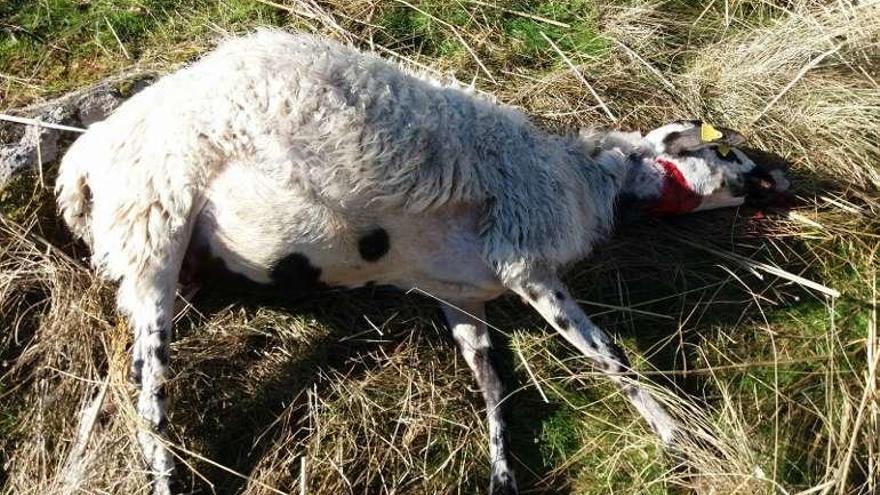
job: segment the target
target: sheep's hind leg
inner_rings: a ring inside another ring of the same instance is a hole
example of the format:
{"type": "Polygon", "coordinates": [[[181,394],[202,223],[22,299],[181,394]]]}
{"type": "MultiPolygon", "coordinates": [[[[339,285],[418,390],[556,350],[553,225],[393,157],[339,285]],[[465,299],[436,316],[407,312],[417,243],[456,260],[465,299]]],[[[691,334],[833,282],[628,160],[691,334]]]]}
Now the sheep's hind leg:
{"type": "Polygon", "coordinates": [[[660,403],[634,380],[625,377],[621,374],[631,370],[629,361],[621,347],[611,340],[607,334],[595,325],[577,304],[557,276],[553,275],[536,276],[533,274],[526,279],[511,285],[511,289],[527,301],[567,340],[589,359],[615,383],[665,444],[671,445],[680,430],[679,424],[666,411],[660,403]]]}
{"type": "Polygon", "coordinates": [[[163,441],[167,427],[167,397],[165,383],[169,365],[169,346],[172,335],[171,325],[176,284],[180,263],[180,256],[175,253],[183,249],[175,249],[157,266],[150,266],[123,278],[119,288],[118,305],[127,316],[135,336],[133,352],[133,372],[139,373],[131,378],[138,381],[140,390],[137,405],[137,411],[144,424],[138,433],[138,439],[148,467],[152,475],[153,491],[154,495],[166,495],[171,493],[171,476],[174,468],[173,457],[163,441]]]}
{"type": "Polygon", "coordinates": [[[486,404],[488,421],[489,439],[489,451],[491,462],[490,494],[496,495],[518,494],[514,473],[509,464],[509,455],[506,437],[506,428],[500,405],[503,391],[503,387],[489,356],[491,344],[485,322],[484,305],[481,301],[456,304],[457,308],[444,306],[443,311],[448,324],[466,362],[473,372],[486,404]]]}

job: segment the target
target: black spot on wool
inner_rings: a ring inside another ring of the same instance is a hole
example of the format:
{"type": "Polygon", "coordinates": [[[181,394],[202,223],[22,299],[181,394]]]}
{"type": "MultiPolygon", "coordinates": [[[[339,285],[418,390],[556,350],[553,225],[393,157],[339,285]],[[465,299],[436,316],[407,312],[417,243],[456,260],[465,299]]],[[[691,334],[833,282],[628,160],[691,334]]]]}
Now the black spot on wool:
{"type": "Polygon", "coordinates": [[[358,251],[361,257],[366,261],[371,262],[375,262],[382,258],[389,251],[390,243],[388,233],[383,228],[377,227],[362,236],[358,241],[358,251]]]}
{"type": "Polygon", "coordinates": [[[275,264],[271,271],[270,275],[273,285],[283,290],[298,293],[304,293],[321,286],[319,281],[321,273],[321,269],[312,265],[307,257],[299,253],[291,253],[283,258],[275,264]]]}
{"type": "Polygon", "coordinates": [[[226,297],[235,297],[236,302],[247,301],[252,302],[254,297],[261,299],[261,305],[270,300],[285,305],[296,299],[307,297],[330,287],[320,281],[322,270],[312,264],[308,258],[300,253],[292,253],[278,259],[271,264],[269,270],[269,283],[257,282],[243,275],[230,270],[223,259],[213,256],[207,251],[199,251],[190,257],[189,280],[205,288],[203,294],[211,293],[221,296],[221,300],[226,297]]]}

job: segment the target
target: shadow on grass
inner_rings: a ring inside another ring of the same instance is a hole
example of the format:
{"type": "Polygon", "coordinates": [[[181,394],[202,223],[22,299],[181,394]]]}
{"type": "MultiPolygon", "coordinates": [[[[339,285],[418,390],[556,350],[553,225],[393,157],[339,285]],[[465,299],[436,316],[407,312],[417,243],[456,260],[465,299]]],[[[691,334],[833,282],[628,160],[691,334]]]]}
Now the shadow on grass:
{"type": "MultiPolygon", "coordinates": [[[[315,319],[328,329],[327,333],[297,347],[296,354],[274,368],[269,379],[254,383],[240,379],[252,368],[259,366],[268,347],[279,344],[277,335],[250,335],[245,346],[197,365],[211,375],[213,394],[200,393],[198,384],[181,384],[175,392],[178,411],[197,411],[198,418],[185,418],[188,440],[198,445],[203,455],[240,473],[249,474],[272,446],[272,441],[254,441],[270,431],[282,415],[302,416],[308,407],[305,392],[312,389],[320,395],[327,385],[322,377],[338,373],[355,380],[381,365],[368,354],[382,347],[389,355],[415,332],[438,348],[458,353],[450,335],[427,328],[412,329],[412,321],[421,321],[420,327],[444,327],[442,315],[436,302],[420,296],[406,295],[396,289],[383,287],[345,291],[332,290],[294,301],[286,301],[277,294],[245,283],[234,291],[207,290],[196,299],[196,306],[201,313],[210,314],[232,305],[250,313],[267,306],[308,320],[315,319]],[[386,322],[392,314],[399,323],[392,323],[380,342],[344,338],[373,330],[370,322],[386,322]],[[179,404],[194,398],[202,404],[179,404]]],[[[518,470],[521,486],[528,486],[545,477],[552,466],[545,463],[536,439],[540,437],[542,422],[556,407],[544,403],[534,389],[529,387],[517,392],[506,403],[513,453],[522,464],[518,470]]],[[[493,331],[496,350],[493,357],[508,389],[518,388],[521,378],[515,370],[514,358],[503,335],[493,331]]],[[[199,465],[198,470],[214,483],[217,493],[239,493],[247,481],[215,466],[199,465]]],[[[484,490],[487,478],[470,476],[474,485],[457,488],[478,492],[484,490]]],[[[484,408],[480,393],[463,391],[478,411],[484,408]]],[[[196,478],[184,481],[194,491],[211,490],[196,478]]],[[[522,319],[538,325],[538,319],[522,307],[522,319]]],[[[564,486],[552,486],[552,493],[566,493],[564,486]]],[[[467,373],[466,381],[473,380],[465,365],[457,373],[467,373]]],[[[184,324],[179,339],[186,339],[188,330],[184,324]]],[[[500,328],[506,333],[514,328],[500,328]]]]}

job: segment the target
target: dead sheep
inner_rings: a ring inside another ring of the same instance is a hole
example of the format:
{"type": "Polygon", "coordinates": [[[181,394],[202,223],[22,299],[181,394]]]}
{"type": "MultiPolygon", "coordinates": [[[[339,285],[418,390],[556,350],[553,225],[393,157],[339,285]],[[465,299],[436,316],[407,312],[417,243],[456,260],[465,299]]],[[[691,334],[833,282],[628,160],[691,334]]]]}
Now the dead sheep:
{"type": "Polygon", "coordinates": [[[488,356],[489,342],[483,304],[510,290],[523,298],[558,332],[612,380],[665,443],[675,440],[678,424],[627,372],[630,365],[621,347],[591,321],[558,278],[560,269],[584,257],[611,232],[616,208],[639,209],[657,214],[673,214],[742,204],[747,199],[764,199],[788,186],[781,172],[757,165],[736,147],[744,141],[738,133],[693,121],[672,122],[647,134],[587,131],[567,136],[552,135],[531,123],[523,113],[460,88],[406,72],[392,63],[324,38],[265,30],[226,42],[198,62],[165,77],[121,105],[107,120],[90,126],[63,157],[57,184],[57,204],[70,229],[90,244],[98,273],[119,283],[118,305],[134,332],[131,378],[141,387],[137,407],[145,425],[138,436],[158,494],[170,493],[173,457],[158,439],[166,429],[166,391],[175,289],[181,275],[205,257],[220,258],[232,272],[296,295],[320,286],[356,287],[371,283],[421,289],[450,304],[442,308],[451,331],[485,398],[489,425],[490,493],[517,493],[501,410],[502,386],[488,356]]]}

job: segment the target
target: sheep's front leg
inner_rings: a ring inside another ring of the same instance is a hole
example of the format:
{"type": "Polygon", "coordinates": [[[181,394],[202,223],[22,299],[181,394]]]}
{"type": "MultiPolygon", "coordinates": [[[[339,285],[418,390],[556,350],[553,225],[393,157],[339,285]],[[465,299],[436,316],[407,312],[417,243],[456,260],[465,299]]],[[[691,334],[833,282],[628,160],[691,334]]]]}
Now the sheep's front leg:
{"type": "Polygon", "coordinates": [[[629,361],[622,348],[618,345],[603,331],[595,325],[576,303],[560,280],[555,275],[533,276],[509,287],[527,301],[567,340],[588,358],[616,384],[620,387],[627,398],[645,419],[663,442],[670,445],[679,429],[679,425],[666,411],[663,406],[634,380],[620,375],[631,370],[629,361]]]}
{"type": "Polygon", "coordinates": [[[454,338],[466,362],[473,372],[486,404],[487,410],[489,437],[489,450],[491,465],[490,494],[495,495],[518,493],[514,474],[509,464],[509,455],[506,438],[506,428],[500,405],[502,397],[503,387],[489,356],[491,344],[485,322],[484,304],[480,301],[456,304],[457,308],[444,306],[443,311],[454,338]]]}
{"type": "Polygon", "coordinates": [[[134,276],[124,278],[120,285],[118,300],[119,307],[128,317],[136,338],[132,352],[134,360],[132,380],[136,382],[140,389],[137,405],[138,413],[144,424],[137,436],[153,479],[153,494],[158,495],[170,495],[170,480],[174,466],[172,455],[163,442],[167,423],[165,379],[169,365],[169,349],[177,269],[172,261],[168,266],[157,269],[147,269],[134,276]]]}

